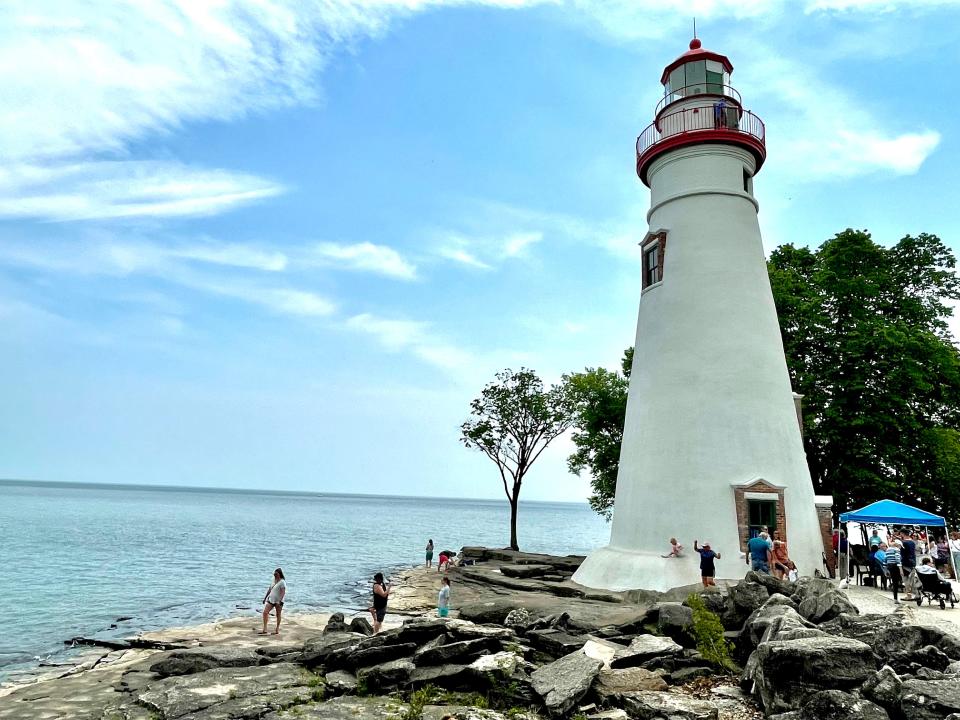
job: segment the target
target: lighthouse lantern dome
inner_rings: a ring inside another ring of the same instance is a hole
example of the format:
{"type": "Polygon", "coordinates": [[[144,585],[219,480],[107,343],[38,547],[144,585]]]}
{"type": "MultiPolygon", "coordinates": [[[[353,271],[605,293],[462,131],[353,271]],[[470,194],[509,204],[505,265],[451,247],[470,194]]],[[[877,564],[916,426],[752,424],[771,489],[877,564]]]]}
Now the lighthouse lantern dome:
{"type": "Polygon", "coordinates": [[[734,96],[734,92],[730,86],[730,76],[733,70],[732,64],[726,56],[703,48],[699,39],[695,38],[690,42],[690,49],[664,68],[661,81],[664,87],[665,101],[662,106],[686,97],[704,94],[734,96]]]}

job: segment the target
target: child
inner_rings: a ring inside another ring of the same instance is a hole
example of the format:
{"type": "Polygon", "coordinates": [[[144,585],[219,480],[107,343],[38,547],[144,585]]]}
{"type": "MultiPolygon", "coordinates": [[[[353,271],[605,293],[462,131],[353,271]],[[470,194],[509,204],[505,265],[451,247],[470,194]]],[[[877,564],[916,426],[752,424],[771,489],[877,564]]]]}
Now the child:
{"type": "Polygon", "coordinates": [[[715,568],[714,559],[721,559],[720,553],[713,552],[709,543],[704,543],[702,547],[698,547],[698,541],[694,540],[694,550],[700,554],[701,560],[700,564],[702,583],[704,587],[715,586],[715,568]]]}
{"type": "Polygon", "coordinates": [[[682,555],[683,546],[678,543],[677,538],[670,538],[671,551],[669,554],[660,556],[664,558],[677,557],[681,557],[682,555]]]}
{"type": "Polygon", "coordinates": [[[450,581],[448,577],[444,576],[441,582],[441,588],[438,595],[438,613],[439,617],[447,617],[449,612],[450,590],[450,581]]]}

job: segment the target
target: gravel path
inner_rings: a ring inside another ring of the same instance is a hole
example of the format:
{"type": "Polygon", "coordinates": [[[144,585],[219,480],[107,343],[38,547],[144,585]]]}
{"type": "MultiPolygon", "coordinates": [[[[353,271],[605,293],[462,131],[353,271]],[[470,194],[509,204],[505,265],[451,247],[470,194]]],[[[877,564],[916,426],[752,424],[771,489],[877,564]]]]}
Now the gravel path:
{"type": "MultiPolygon", "coordinates": [[[[851,583],[848,588],[841,586],[862,614],[885,614],[899,612],[903,614],[908,622],[917,624],[937,627],[948,631],[960,638],[960,604],[951,610],[949,603],[943,611],[936,604],[928,606],[925,602],[919,609],[914,601],[902,601],[900,605],[895,604],[890,592],[870,587],[856,585],[851,583]]],[[[953,582],[954,591],[960,593],[960,584],[953,582]]]]}

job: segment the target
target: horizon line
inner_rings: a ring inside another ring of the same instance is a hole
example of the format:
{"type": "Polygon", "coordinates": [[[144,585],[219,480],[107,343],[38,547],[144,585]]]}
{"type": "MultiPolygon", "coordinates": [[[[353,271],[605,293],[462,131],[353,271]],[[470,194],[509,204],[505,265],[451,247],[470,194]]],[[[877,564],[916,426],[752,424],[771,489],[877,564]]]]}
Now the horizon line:
{"type": "MultiPolygon", "coordinates": [[[[378,493],[350,493],[331,491],[291,490],[221,487],[202,485],[172,485],[102,482],[26,479],[0,477],[0,486],[43,486],[65,488],[107,489],[112,490],[120,489],[156,491],[175,491],[241,494],[282,495],[293,496],[406,499],[446,500],[455,501],[497,502],[509,503],[506,499],[490,498],[392,494],[378,493]]],[[[589,505],[585,499],[581,501],[561,500],[520,500],[520,502],[529,502],[549,504],[589,505]]]]}

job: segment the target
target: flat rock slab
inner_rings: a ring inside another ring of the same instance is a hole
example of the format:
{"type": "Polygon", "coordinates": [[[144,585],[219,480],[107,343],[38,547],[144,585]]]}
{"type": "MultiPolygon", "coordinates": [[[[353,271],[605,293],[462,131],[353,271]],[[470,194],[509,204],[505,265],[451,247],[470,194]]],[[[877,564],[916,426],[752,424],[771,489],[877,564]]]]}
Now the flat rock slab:
{"type": "Polygon", "coordinates": [[[169,677],[152,684],[149,689],[139,694],[138,701],[146,707],[157,712],[166,720],[193,714],[220,703],[285,688],[306,687],[311,680],[311,675],[301,667],[288,663],[282,663],[261,667],[214,669],[195,674],[179,677],[169,677]]]}
{"type": "Polygon", "coordinates": [[[266,662],[267,658],[248,647],[214,646],[170,651],[150,666],[150,671],[163,677],[192,674],[220,667],[246,667],[259,665],[266,662]]]}
{"type": "Polygon", "coordinates": [[[432,647],[426,647],[416,652],[414,656],[414,662],[417,666],[436,665],[473,658],[485,652],[501,649],[500,641],[493,637],[482,637],[443,644],[432,647]]]}
{"type": "Polygon", "coordinates": [[[356,676],[352,673],[342,670],[338,670],[328,673],[325,677],[325,682],[330,693],[335,694],[352,694],[356,692],[358,682],[356,676]]]}
{"type": "Polygon", "coordinates": [[[316,693],[322,694],[323,687],[318,688],[298,686],[293,688],[284,688],[250,696],[231,699],[206,708],[198,712],[182,716],[181,720],[256,720],[269,712],[307,703],[317,697],[316,693]]]}
{"type": "Polygon", "coordinates": [[[682,695],[665,692],[638,692],[621,695],[621,700],[624,708],[633,720],[660,720],[665,717],[671,720],[717,720],[719,716],[719,709],[709,701],[697,699],[682,695]]]}
{"type": "Polygon", "coordinates": [[[637,667],[614,669],[607,668],[601,669],[594,686],[597,693],[602,697],[623,693],[643,691],[665,691],[668,686],[661,673],[637,667]]]}
{"type": "Polygon", "coordinates": [[[911,720],[934,720],[938,718],[943,718],[953,713],[960,713],[960,682],[955,676],[948,679],[927,681],[919,680],[908,680],[904,681],[901,694],[901,704],[904,715],[911,720]]]}
{"type": "Polygon", "coordinates": [[[511,712],[509,716],[494,710],[484,709],[468,706],[450,706],[428,705],[423,708],[421,720],[533,720],[537,720],[539,716],[535,713],[526,711],[520,712],[511,712]]]}
{"type": "Polygon", "coordinates": [[[633,639],[628,647],[621,649],[610,663],[611,668],[633,667],[660,656],[672,656],[681,654],[683,650],[682,646],[669,638],[651,635],[640,635],[633,639]]]}
{"type": "Polygon", "coordinates": [[[588,638],[584,636],[576,636],[557,629],[548,628],[528,631],[525,636],[531,646],[554,657],[562,657],[583,647],[588,638]]]}
{"type": "MultiPolygon", "coordinates": [[[[814,694],[804,705],[800,713],[801,720],[889,720],[889,716],[886,710],[870,701],[838,690],[827,690],[814,694]]],[[[907,716],[912,718],[916,716],[907,716]]]]}
{"type": "Polygon", "coordinates": [[[400,720],[409,709],[409,706],[394,699],[383,697],[355,697],[343,696],[325,702],[301,706],[267,714],[262,720],[400,720]]]}
{"type": "Polygon", "coordinates": [[[507,577],[516,578],[531,578],[540,577],[546,574],[553,573],[554,569],[552,566],[539,564],[521,564],[519,565],[504,565],[500,566],[500,572],[507,577]]]}
{"type": "Polygon", "coordinates": [[[534,672],[531,677],[533,689],[542,699],[549,713],[555,716],[563,715],[585,696],[602,666],[602,661],[591,658],[581,652],[577,651],[543,667],[534,672]]]}

